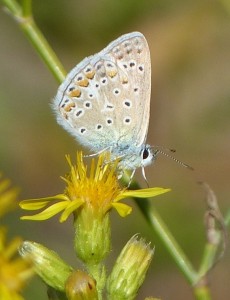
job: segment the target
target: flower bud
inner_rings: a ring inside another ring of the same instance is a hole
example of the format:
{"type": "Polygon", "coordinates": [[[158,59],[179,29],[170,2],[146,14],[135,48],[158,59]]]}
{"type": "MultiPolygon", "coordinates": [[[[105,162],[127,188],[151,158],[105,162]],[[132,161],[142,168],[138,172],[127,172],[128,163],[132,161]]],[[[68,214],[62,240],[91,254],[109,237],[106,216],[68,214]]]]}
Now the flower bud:
{"type": "Polygon", "coordinates": [[[80,259],[89,265],[94,265],[100,263],[106,256],[109,253],[111,245],[111,240],[110,223],[109,214],[102,215],[94,211],[90,207],[86,207],[78,213],[77,217],[74,222],[75,230],[75,249],[77,254],[80,259]]]}
{"type": "Polygon", "coordinates": [[[68,265],[53,251],[47,248],[40,244],[34,242],[28,241],[24,241],[20,247],[19,250],[20,255],[25,259],[30,261],[33,265],[35,271],[44,281],[48,285],[59,291],[65,291],[65,283],[68,278],[72,272],[72,268],[68,265]]]}
{"type": "Polygon", "coordinates": [[[98,296],[96,286],[96,281],[86,273],[80,270],[76,270],[78,271],[75,271],[71,274],[66,282],[66,294],[69,300],[97,300],[98,296]]]}
{"type": "Polygon", "coordinates": [[[143,282],[147,271],[151,261],[153,254],[153,249],[151,249],[149,244],[148,244],[142,239],[138,240],[137,234],[130,239],[130,240],[125,246],[119,256],[114,266],[111,274],[108,279],[107,284],[107,288],[109,296],[109,299],[127,299],[125,300],[133,299],[136,297],[138,290],[143,282]]]}

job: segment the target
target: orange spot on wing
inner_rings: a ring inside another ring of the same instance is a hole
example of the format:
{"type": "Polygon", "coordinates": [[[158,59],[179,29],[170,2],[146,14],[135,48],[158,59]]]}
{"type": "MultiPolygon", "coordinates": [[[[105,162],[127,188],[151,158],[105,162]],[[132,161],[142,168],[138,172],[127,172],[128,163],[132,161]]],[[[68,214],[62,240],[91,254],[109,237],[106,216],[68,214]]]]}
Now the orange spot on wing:
{"type": "Polygon", "coordinates": [[[63,108],[65,112],[68,112],[72,110],[72,108],[76,106],[75,103],[73,103],[73,102],[68,104],[63,108]]]}
{"type": "Polygon", "coordinates": [[[109,71],[107,72],[108,76],[112,78],[116,76],[117,75],[117,71],[113,70],[111,71],[109,71]]]}
{"type": "Polygon", "coordinates": [[[79,81],[78,80],[77,84],[82,87],[86,87],[90,84],[89,83],[88,79],[83,79],[79,81]]]}
{"type": "Polygon", "coordinates": [[[127,77],[123,77],[121,81],[123,85],[124,84],[127,84],[128,82],[128,78],[127,77]]]}
{"type": "Polygon", "coordinates": [[[86,73],[86,77],[89,79],[93,79],[95,74],[95,71],[93,70],[90,72],[86,73]]]}
{"type": "Polygon", "coordinates": [[[68,115],[65,113],[64,112],[63,117],[67,120],[68,119],[68,115]]]}
{"type": "Polygon", "coordinates": [[[80,97],[81,95],[81,91],[77,89],[72,91],[69,93],[70,98],[71,97],[80,97]]]}

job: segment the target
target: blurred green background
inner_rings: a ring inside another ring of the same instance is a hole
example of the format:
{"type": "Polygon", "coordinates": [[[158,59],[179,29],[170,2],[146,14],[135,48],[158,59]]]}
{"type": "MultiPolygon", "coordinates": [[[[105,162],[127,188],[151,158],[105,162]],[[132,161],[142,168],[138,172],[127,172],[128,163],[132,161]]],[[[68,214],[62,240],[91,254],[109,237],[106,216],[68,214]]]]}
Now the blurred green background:
{"type": "MultiPolygon", "coordinates": [[[[172,192],[153,199],[154,204],[184,250],[195,266],[199,266],[205,240],[205,235],[203,218],[206,206],[204,201],[205,193],[196,182],[202,180],[208,182],[218,197],[221,210],[224,214],[229,207],[230,141],[229,137],[230,127],[230,5],[228,0],[217,1],[203,0],[185,1],[115,0],[107,1],[103,0],[73,1],[50,0],[33,2],[34,17],[38,24],[68,71],[84,58],[99,51],[120,35],[133,31],[140,31],[146,36],[150,49],[152,61],[152,89],[151,114],[148,138],[148,143],[176,149],[176,158],[194,167],[193,172],[160,155],[156,164],[145,169],[150,186],[172,187],[172,192]]],[[[20,199],[44,197],[62,192],[64,184],[59,177],[67,172],[68,168],[64,155],[68,153],[74,156],[79,147],[71,136],[57,124],[50,105],[58,87],[53,77],[41,61],[12,18],[1,9],[0,17],[0,169],[15,185],[21,187],[20,199]]],[[[114,212],[112,225],[114,249],[111,254],[110,265],[114,260],[122,246],[133,234],[138,232],[155,246],[155,254],[150,271],[140,292],[138,300],[150,295],[164,299],[190,300],[194,299],[191,289],[158,238],[152,234],[140,212],[134,208],[134,213],[123,220],[114,212]]],[[[11,236],[18,234],[27,239],[39,242],[55,250],[68,262],[78,267],[72,247],[73,232],[71,219],[61,226],[57,218],[44,222],[19,221],[20,212],[9,215],[4,221],[10,226],[9,232],[11,236]]],[[[211,272],[209,278],[213,299],[228,299],[230,292],[230,257],[228,248],[225,256],[211,272]]],[[[46,299],[44,286],[39,279],[34,279],[25,292],[26,299],[46,299]]],[[[141,173],[137,172],[136,177],[145,188],[141,173]]]]}

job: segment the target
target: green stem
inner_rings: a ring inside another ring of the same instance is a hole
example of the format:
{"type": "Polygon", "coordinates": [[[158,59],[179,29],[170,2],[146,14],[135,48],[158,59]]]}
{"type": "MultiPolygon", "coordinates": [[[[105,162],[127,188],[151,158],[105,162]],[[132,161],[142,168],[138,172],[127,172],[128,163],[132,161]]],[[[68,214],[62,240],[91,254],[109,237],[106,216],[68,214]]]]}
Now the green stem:
{"type": "Polygon", "coordinates": [[[199,272],[199,277],[201,278],[206,275],[209,270],[213,267],[216,258],[217,248],[218,250],[218,245],[210,244],[212,243],[207,243],[205,246],[203,257],[200,266],[199,272]]]}
{"type": "Polygon", "coordinates": [[[172,235],[168,228],[161,218],[156,209],[153,207],[148,199],[143,200],[139,199],[134,199],[151,226],[155,231],[163,243],[165,247],[171,255],[178,266],[190,284],[193,288],[194,294],[197,300],[211,300],[210,290],[206,282],[203,277],[205,275],[205,271],[209,270],[214,258],[216,251],[207,244],[202,267],[199,273],[195,270],[187,257],[175,239],[172,235]]]}
{"type": "MultiPolygon", "coordinates": [[[[199,272],[194,269],[191,263],[165,224],[157,211],[153,206],[149,199],[134,199],[140,209],[151,226],[155,231],[178,266],[190,284],[193,288],[194,294],[197,300],[211,300],[210,290],[207,284],[206,279],[206,275],[213,265],[216,255],[218,245],[212,245],[208,243],[206,244],[202,261],[199,272]]],[[[132,184],[132,188],[139,188],[138,183],[132,184]]]]}
{"type": "MultiPolygon", "coordinates": [[[[134,198],[135,201],[152,228],[154,229],[158,236],[161,240],[168,251],[171,255],[178,266],[190,284],[193,285],[197,283],[199,278],[197,273],[194,269],[192,265],[187,257],[175,239],[162,219],[157,211],[153,206],[151,201],[148,199],[140,199],[134,198]]],[[[135,189],[139,189],[140,187],[136,182],[132,182],[130,188],[135,189]]],[[[127,185],[127,182],[129,182],[129,175],[126,173],[123,178],[124,183],[127,185]]]]}
{"type": "Polygon", "coordinates": [[[23,0],[22,5],[23,12],[23,16],[26,17],[30,16],[32,13],[32,7],[31,0],[23,0]]]}
{"type": "Polygon", "coordinates": [[[22,11],[21,6],[16,2],[18,1],[10,0],[2,0],[2,1],[5,5],[5,6],[11,14],[15,16],[20,15],[22,15],[22,11]]]}
{"type": "Polygon", "coordinates": [[[207,274],[213,266],[215,260],[218,247],[218,245],[210,244],[212,243],[207,243],[205,246],[203,257],[200,266],[199,273],[198,271],[199,276],[199,280],[196,284],[193,289],[194,290],[194,294],[197,300],[211,300],[211,297],[209,288],[206,280],[207,274]]]}
{"type": "Polygon", "coordinates": [[[98,300],[102,300],[103,298],[103,291],[105,286],[106,278],[106,272],[104,264],[100,263],[98,264],[91,265],[87,264],[86,263],[86,267],[89,274],[96,280],[97,284],[98,300]]]}
{"type": "Polygon", "coordinates": [[[14,17],[17,22],[28,39],[32,44],[42,59],[54,76],[59,84],[63,81],[66,75],[66,73],[62,65],[56,55],[39,29],[36,24],[31,13],[31,0],[23,0],[23,8],[14,0],[2,0],[2,1],[14,17]]]}
{"type": "Polygon", "coordinates": [[[61,83],[64,79],[66,75],[66,72],[65,72],[56,55],[50,47],[48,43],[36,25],[32,17],[30,18],[25,19],[20,24],[22,29],[26,35],[37,51],[40,56],[52,73],[58,82],[61,83]]]}
{"type": "Polygon", "coordinates": [[[198,280],[198,276],[192,265],[183,251],[173,236],[155,208],[153,207],[148,199],[143,200],[135,199],[136,202],[140,209],[147,219],[149,223],[154,229],[158,236],[161,240],[165,246],[168,251],[171,255],[176,263],[191,285],[195,284],[198,280]]]}
{"type": "Polygon", "coordinates": [[[228,226],[230,225],[230,208],[227,212],[227,213],[224,219],[225,221],[225,225],[228,226]]]}
{"type": "Polygon", "coordinates": [[[194,287],[194,294],[197,300],[211,300],[211,297],[209,288],[208,288],[206,283],[202,286],[194,287]]]}

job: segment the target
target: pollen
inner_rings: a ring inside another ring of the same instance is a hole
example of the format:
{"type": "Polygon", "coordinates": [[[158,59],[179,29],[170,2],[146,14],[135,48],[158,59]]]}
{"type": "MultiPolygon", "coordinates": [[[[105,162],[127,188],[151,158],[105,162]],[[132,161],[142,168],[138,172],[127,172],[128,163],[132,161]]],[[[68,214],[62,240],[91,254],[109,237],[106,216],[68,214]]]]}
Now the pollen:
{"type": "MultiPolygon", "coordinates": [[[[105,156],[100,156],[97,163],[92,159],[91,168],[89,174],[87,175],[86,169],[82,161],[82,155],[78,155],[77,159],[78,163],[78,168],[71,166],[71,171],[67,180],[68,184],[66,190],[66,194],[70,199],[81,198],[85,203],[85,205],[89,206],[97,210],[100,208],[105,212],[111,208],[111,204],[113,200],[121,191],[116,175],[116,171],[117,163],[109,167],[107,164],[104,164],[105,156]],[[78,181],[73,179],[78,178],[78,181]]],[[[108,156],[105,158],[108,159],[108,156]]],[[[71,164],[69,160],[70,166],[71,164]]]]}

